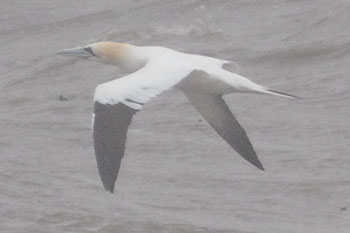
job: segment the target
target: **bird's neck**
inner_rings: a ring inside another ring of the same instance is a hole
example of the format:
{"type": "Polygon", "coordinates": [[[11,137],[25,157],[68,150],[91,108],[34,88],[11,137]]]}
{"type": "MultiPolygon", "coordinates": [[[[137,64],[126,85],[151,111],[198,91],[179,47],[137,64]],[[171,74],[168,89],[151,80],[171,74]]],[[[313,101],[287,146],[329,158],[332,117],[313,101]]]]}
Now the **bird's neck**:
{"type": "Polygon", "coordinates": [[[103,62],[121,67],[124,71],[131,72],[137,70],[144,66],[147,61],[147,59],[144,53],[142,53],[142,49],[139,47],[123,43],[111,42],[100,42],[92,45],[94,49],[93,50],[96,55],[101,58],[103,62]]]}
{"type": "Polygon", "coordinates": [[[137,70],[143,67],[146,63],[148,59],[148,56],[143,52],[142,48],[139,47],[126,44],[122,44],[125,46],[123,51],[124,53],[119,56],[118,59],[118,63],[117,65],[121,67],[124,70],[128,72],[132,72],[137,70]]]}

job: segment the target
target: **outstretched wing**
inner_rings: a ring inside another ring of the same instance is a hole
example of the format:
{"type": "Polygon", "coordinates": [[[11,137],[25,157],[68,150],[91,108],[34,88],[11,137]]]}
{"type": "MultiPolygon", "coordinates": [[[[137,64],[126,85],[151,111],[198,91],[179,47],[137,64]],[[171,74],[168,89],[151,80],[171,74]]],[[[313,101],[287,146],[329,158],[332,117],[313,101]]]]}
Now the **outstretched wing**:
{"type": "Polygon", "coordinates": [[[226,104],[220,95],[217,95],[205,93],[196,93],[185,91],[186,94],[189,100],[203,117],[207,120],[214,130],[235,150],[246,160],[260,169],[264,170],[263,166],[259,160],[247,135],[245,131],[231,112],[226,104]]]}
{"type": "Polygon", "coordinates": [[[93,135],[95,152],[99,173],[104,186],[106,190],[113,192],[115,183],[120,166],[121,160],[124,154],[125,145],[128,128],[131,122],[132,116],[138,111],[120,103],[112,105],[95,102],[94,105],[94,116],[93,135]]]}
{"type": "Polygon", "coordinates": [[[115,183],[124,153],[127,132],[133,116],[140,108],[152,98],[175,85],[191,72],[184,70],[178,71],[170,69],[162,69],[162,67],[147,64],[144,68],[122,78],[101,84],[96,88],[94,98],[93,131],[94,147],[99,173],[103,184],[106,190],[113,193],[115,183]]]}

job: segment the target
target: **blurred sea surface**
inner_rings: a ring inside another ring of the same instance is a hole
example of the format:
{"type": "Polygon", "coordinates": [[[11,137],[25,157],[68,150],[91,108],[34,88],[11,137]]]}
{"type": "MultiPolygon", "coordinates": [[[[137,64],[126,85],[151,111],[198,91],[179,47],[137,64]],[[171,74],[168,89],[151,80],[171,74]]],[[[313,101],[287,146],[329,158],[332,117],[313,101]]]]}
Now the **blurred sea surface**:
{"type": "Polygon", "coordinates": [[[343,233],[350,232],[350,38],[350,2],[343,0],[328,1],[324,0],[234,0],[209,1],[199,0],[150,0],[132,1],[110,0],[91,1],[81,0],[50,1],[38,0],[16,1],[2,0],[0,11],[0,107],[0,232],[29,233],[68,232],[132,233],[136,232],[199,233],[343,233]],[[274,89],[304,97],[300,100],[290,100],[278,97],[243,94],[228,95],[224,98],[247,132],[267,171],[261,172],[240,158],[210,127],[193,108],[178,90],[170,90],[148,104],[135,116],[129,131],[126,152],[113,196],[104,191],[97,172],[91,136],[91,114],[94,88],[100,83],[123,76],[123,72],[116,67],[54,55],[60,50],[103,40],[111,40],[139,45],[159,45],[185,52],[207,55],[234,61],[238,72],[256,82],[274,89]]]}

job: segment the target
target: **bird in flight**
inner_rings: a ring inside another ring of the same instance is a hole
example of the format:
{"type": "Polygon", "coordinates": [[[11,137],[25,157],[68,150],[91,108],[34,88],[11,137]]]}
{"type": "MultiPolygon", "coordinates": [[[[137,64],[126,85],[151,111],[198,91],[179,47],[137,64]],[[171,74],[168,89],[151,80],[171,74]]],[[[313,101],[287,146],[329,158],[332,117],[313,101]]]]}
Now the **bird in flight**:
{"type": "Polygon", "coordinates": [[[223,65],[231,62],[206,56],[183,53],[165,47],[149,46],[135,46],[128,44],[112,42],[96,42],[83,47],[64,50],[57,54],[91,58],[120,67],[130,74],[123,77],[103,83],[96,87],[94,95],[93,136],[95,153],[99,172],[104,188],[113,193],[115,184],[124,154],[127,132],[133,116],[149,101],[163,92],[173,87],[180,89],[187,97],[189,101],[208,122],[215,131],[240,155],[246,160],[258,168],[264,170],[263,165],[259,160],[247,135],[222,98],[224,94],[239,93],[245,93],[268,94],[292,98],[297,96],[271,90],[255,83],[242,76],[223,69],[223,65]]]}

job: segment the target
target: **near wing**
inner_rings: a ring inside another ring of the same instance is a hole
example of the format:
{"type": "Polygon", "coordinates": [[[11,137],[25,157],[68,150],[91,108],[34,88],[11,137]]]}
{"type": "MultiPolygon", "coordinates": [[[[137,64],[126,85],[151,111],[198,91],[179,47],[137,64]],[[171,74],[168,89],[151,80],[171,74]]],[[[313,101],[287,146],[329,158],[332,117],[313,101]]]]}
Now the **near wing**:
{"type": "Polygon", "coordinates": [[[96,88],[94,98],[93,132],[94,146],[99,173],[103,184],[106,190],[113,193],[115,182],[117,178],[120,165],[124,152],[128,128],[131,122],[132,116],[147,102],[152,98],[175,85],[190,73],[190,71],[179,71],[173,70],[168,67],[157,66],[150,63],[140,70],[119,79],[101,84],[96,88]]]}
{"type": "Polygon", "coordinates": [[[185,91],[186,94],[189,100],[199,112],[209,123],[216,132],[235,150],[245,159],[260,169],[264,170],[263,166],[259,160],[247,135],[245,131],[241,126],[233,115],[224,101],[221,96],[212,94],[204,93],[192,93],[185,91]]]}

